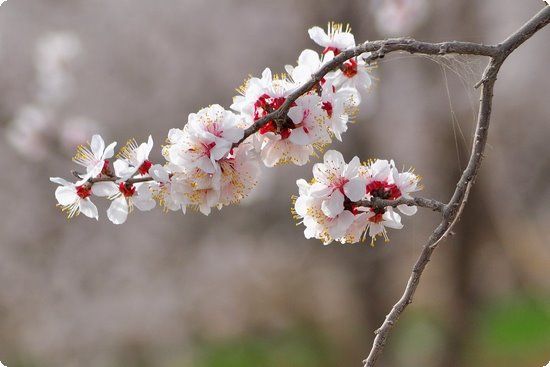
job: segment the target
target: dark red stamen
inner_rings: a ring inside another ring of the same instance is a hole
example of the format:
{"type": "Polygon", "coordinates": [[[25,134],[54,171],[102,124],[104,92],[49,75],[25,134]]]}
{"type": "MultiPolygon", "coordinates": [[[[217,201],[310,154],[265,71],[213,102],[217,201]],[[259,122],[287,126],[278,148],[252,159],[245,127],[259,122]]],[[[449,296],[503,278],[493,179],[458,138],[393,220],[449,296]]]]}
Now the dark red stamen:
{"type": "Polygon", "coordinates": [[[76,192],[79,197],[83,199],[84,199],[88,198],[91,194],[91,187],[89,186],[82,185],[76,187],[76,192]]]}
{"type": "Polygon", "coordinates": [[[150,160],[145,160],[139,168],[138,167],[138,172],[143,175],[147,174],[152,165],[152,162],[148,161],[150,160]]]}
{"type": "Polygon", "coordinates": [[[334,54],[334,56],[337,56],[341,51],[337,48],[333,46],[330,46],[325,48],[322,53],[323,55],[327,53],[332,51],[334,54]]]}
{"type": "Polygon", "coordinates": [[[135,186],[134,186],[131,184],[129,185],[123,182],[122,181],[119,185],[119,191],[126,197],[130,197],[134,195],[136,190],[135,186]]]}
{"type": "Polygon", "coordinates": [[[322,101],[322,106],[321,108],[326,111],[327,114],[329,118],[332,118],[333,112],[333,107],[331,102],[329,101],[324,101],[323,103],[322,101]]]}
{"type": "Polygon", "coordinates": [[[108,160],[104,160],[103,168],[102,169],[101,174],[106,175],[110,175],[110,166],[109,168],[110,161],[108,160]]]}
{"type": "Polygon", "coordinates": [[[355,76],[357,74],[358,70],[357,65],[357,61],[353,58],[344,63],[341,67],[341,69],[343,73],[346,77],[351,78],[355,76]]]}
{"type": "MultiPolygon", "coordinates": [[[[393,200],[397,199],[401,197],[401,193],[398,187],[394,184],[390,184],[384,181],[373,181],[366,186],[366,193],[371,195],[374,197],[387,200],[393,200]]],[[[371,211],[376,214],[369,218],[369,222],[378,223],[383,220],[383,215],[386,211],[385,208],[371,208],[371,211]]]]}

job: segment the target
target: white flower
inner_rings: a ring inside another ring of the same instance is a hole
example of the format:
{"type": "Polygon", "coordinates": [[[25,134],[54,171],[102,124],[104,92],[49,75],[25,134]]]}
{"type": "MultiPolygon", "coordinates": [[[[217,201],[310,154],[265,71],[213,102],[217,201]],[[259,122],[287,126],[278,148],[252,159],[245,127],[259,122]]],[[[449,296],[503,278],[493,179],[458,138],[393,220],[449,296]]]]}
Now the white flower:
{"type": "Polygon", "coordinates": [[[206,173],[199,169],[195,169],[194,171],[189,173],[186,178],[188,184],[193,189],[185,194],[188,205],[195,209],[199,210],[203,215],[209,215],[212,208],[218,206],[220,198],[220,182],[221,176],[219,170],[212,174],[206,173]]]}
{"type": "MultiPolygon", "coordinates": [[[[369,67],[364,60],[364,57],[368,57],[369,53],[364,53],[356,58],[351,58],[343,63],[338,71],[334,74],[333,83],[339,88],[349,88],[360,91],[367,92],[369,91],[372,85],[372,79],[369,73],[369,67]]],[[[358,92],[357,96],[360,103],[360,95],[358,92]]]]}
{"type": "Polygon", "coordinates": [[[217,161],[225,157],[230,151],[234,143],[236,143],[243,137],[244,133],[243,125],[238,116],[231,112],[224,109],[218,105],[214,105],[202,109],[197,113],[190,114],[186,125],[183,130],[171,129],[169,136],[169,142],[172,143],[168,149],[168,160],[172,163],[187,169],[199,168],[207,173],[214,173],[217,168],[217,161]]]}
{"type": "Polygon", "coordinates": [[[334,240],[343,237],[354,220],[354,214],[347,210],[342,211],[341,213],[332,217],[326,216],[322,208],[322,198],[315,197],[312,193],[312,186],[302,179],[297,181],[299,189],[300,196],[295,199],[294,210],[295,218],[306,226],[304,233],[306,238],[316,238],[322,240],[324,244],[329,244],[334,240]]]}
{"type": "Polygon", "coordinates": [[[334,150],[328,150],[324,156],[324,162],[315,164],[313,168],[313,172],[315,180],[312,190],[312,195],[318,197],[323,198],[322,209],[325,214],[330,217],[334,217],[344,211],[344,205],[347,198],[349,202],[356,202],[362,199],[365,195],[366,180],[359,176],[359,170],[360,162],[358,157],[354,157],[347,165],[341,153],[334,150]]]}
{"type": "Polygon", "coordinates": [[[329,79],[323,85],[321,96],[321,107],[325,112],[327,117],[325,121],[327,126],[334,135],[339,141],[342,141],[341,135],[347,131],[347,125],[352,115],[355,115],[360,99],[359,94],[355,88],[335,88],[333,80],[329,79]]]}
{"type": "Polygon", "coordinates": [[[330,137],[325,122],[325,113],[321,108],[319,95],[311,94],[307,94],[297,99],[293,106],[289,111],[281,129],[277,132],[277,127],[268,123],[261,128],[256,136],[256,143],[261,153],[261,159],[266,166],[271,167],[278,164],[291,162],[297,165],[302,165],[308,162],[310,156],[314,154],[316,147],[319,151],[324,146],[330,142],[330,137]]]}
{"type": "Polygon", "coordinates": [[[238,203],[248,195],[257,184],[259,172],[259,165],[256,155],[249,144],[241,144],[239,147],[235,148],[230,156],[219,161],[221,174],[220,183],[220,194],[219,205],[226,205],[238,203]]]}
{"type": "Polygon", "coordinates": [[[326,33],[321,27],[313,27],[308,30],[309,35],[312,40],[324,48],[323,54],[330,52],[336,56],[342,51],[355,46],[355,40],[350,28],[348,24],[344,30],[344,25],[332,22],[328,24],[328,30],[326,33]]]}
{"type": "Polygon", "coordinates": [[[310,80],[312,75],[320,69],[323,63],[319,54],[313,50],[307,49],[302,51],[298,59],[298,63],[296,67],[293,67],[289,65],[285,66],[287,71],[291,77],[291,78],[297,85],[301,85],[305,83],[310,80]]]}
{"type": "Polygon", "coordinates": [[[86,174],[83,175],[77,184],[81,184],[85,182],[90,178],[94,178],[100,175],[108,163],[108,159],[114,155],[114,148],[117,143],[113,142],[105,148],[105,143],[101,136],[96,134],[92,136],[91,142],[89,143],[88,147],[81,145],[77,147],[77,152],[73,159],[74,162],[86,168],[86,174]]]}
{"type": "Polygon", "coordinates": [[[117,184],[111,181],[94,183],[92,187],[92,191],[94,195],[102,197],[107,197],[112,201],[110,206],[107,211],[107,215],[110,221],[116,224],[122,224],[127,220],[128,213],[132,211],[134,206],[143,211],[148,211],[153,209],[157,204],[154,200],[148,183],[129,184],[122,182],[117,184]]]}
{"type": "Polygon", "coordinates": [[[53,177],[49,180],[62,186],[56,187],[55,196],[62,211],[66,212],[69,219],[81,213],[90,218],[98,219],[98,211],[96,206],[91,201],[89,197],[91,193],[89,184],[81,185],[76,185],[61,178],[57,177],[53,177]]]}
{"type": "Polygon", "coordinates": [[[148,159],[153,146],[153,141],[150,135],[147,143],[142,143],[139,147],[134,139],[130,139],[124,147],[122,148],[117,156],[119,158],[113,164],[116,176],[120,178],[120,181],[126,181],[137,173],[141,175],[147,174],[152,164],[148,159]]]}
{"type": "MultiPolygon", "coordinates": [[[[233,104],[229,107],[243,116],[247,127],[269,113],[277,109],[285,102],[286,98],[296,86],[285,78],[273,77],[270,69],[267,68],[263,71],[261,79],[253,77],[247,80],[244,85],[237,90],[243,95],[233,97],[233,104]]],[[[275,126],[272,120],[268,124],[264,125],[263,130],[270,129],[274,131],[275,126]]]]}
{"type": "MultiPolygon", "coordinates": [[[[379,159],[374,161],[366,167],[364,174],[367,180],[366,190],[368,199],[378,198],[388,200],[395,200],[402,197],[407,198],[411,198],[410,193],[414,192],[419,190],[419,178],[410,171],[401,173],[397,170],[393,161],[381,160],[379,159]]],[[[400,215],[394,211],[392,207],[384,208],[358,208],[358,210],[364,210],[368,216],[368,220],[369,234],[374,240],[376,236],[381,235],[387,240],[387,235],[384,227],[399,229],[403,228],[400,215]]],[[[411,215],[415,214],[417,210],[416,206],[409,206],[402,204],[397,207],[404,215],[411,215]]]]}
{"type": "Polygon", "coordinates": [[[320,96],[314,95],[304,95],[296,100],[296,106],[290,108],[287,115],[292,121],[294,125],[290,131],[288,139],[293,143],[299,145],[326,144],[330,142],[330,137],[325,126],[324,119],[324,113],[320,105],[320,96]]]}

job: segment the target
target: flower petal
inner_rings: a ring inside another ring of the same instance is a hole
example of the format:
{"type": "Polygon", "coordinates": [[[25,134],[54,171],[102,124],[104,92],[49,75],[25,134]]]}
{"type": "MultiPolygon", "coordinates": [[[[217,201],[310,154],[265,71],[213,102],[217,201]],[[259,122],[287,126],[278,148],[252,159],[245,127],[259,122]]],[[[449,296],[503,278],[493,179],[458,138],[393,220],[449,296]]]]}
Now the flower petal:
{"type": "Polygon", "coordinates": [[[128,214],[128,204],[126,200],[123,196],[121,196],[113,201],[107,211],[107,215],[110,221],[115,224],[122,224],[126,221],[128,214]]]}
{"type": "Polygon", "coordinates": [[[344,196],[339,190],[335,190],[332,194],[329,199],[323,201],[321,207],[324,214],[331,218],[334,218],[340,214],[344,209],[344,196]]]}

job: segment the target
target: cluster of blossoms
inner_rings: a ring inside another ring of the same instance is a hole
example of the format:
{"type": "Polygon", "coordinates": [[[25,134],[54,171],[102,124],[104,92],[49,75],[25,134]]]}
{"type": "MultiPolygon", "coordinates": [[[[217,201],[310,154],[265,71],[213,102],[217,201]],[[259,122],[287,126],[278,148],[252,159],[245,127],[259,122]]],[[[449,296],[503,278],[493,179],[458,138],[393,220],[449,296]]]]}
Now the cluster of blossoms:
{"type": "MultiPolygon", "coordinates": [[[[304,233],[306,238],[317,238],[328,244],[335,240],[344,243],[355,243],[363,240],[367,234],[371,237],[371,244],[378,236],[382,236],[387,240],[386,227],[398,229],[403,228],[400,215],[391,207],[366,207],[365,203],[378,199],[388,200],[411,199],[410,193],[420,190],[419,177],[410,171],[400,172],[396,169],[394,162],[378,159],[362,165],[356,156],[347,164],[341,153],[331,150],[325,153],[324,162],[315,164],[313,168],[314,179],[309,183],[303,179],[298,180],[299,196],[295,198],[293,211],[294,217],[306,226],[304,233]]],[[[401,204],[396,207],[402,214],[411,215],[416,213],[417,207],[401,204]]]]}
{"type": "MultiPolygon", "coordinates": [[[[188,207],[209,215],[212,209],[238,203],[252,191],[258,179],[260,162],[269,167],[285,163],[304,165],[335,138],[341,140],[358,109],[362,93],[368,92],[372,84],[369,67],[364,60],[367,55],[353,57],[333,68],[313,87],[296,98],[293,93],[310,80],[312,75],[343,51],[356,46],[354,36],[340,24],[330,23],[327,32],[316,26],[309,30],[310,37],[323,48],[321,52],[306,49],[299,55],[297,66],[286,66],[287,75],[273,75],[270,69],[265,69],[260,78],[251,77],[237,90],[242,94],[235,97],[229,111],[218,105],[212,105],[189,115],[187,123],[182,129],[171,129],[162,153],[167,163],[153,164],[148,158],[153,146],[152,138],[139,146],[133,139],[116,155],[116,160],[111,164],[116,142],[106,146],[102,138],[96,134],[87,148],[80,146],[74,161],[85,168],[85,172],[77,174],[78,180],[75,184],[59,178],[50,179],[60,185],[55,192],[58,203],[71,217],[80,213],[98,219],[97,209],[90,199],[93,195],[110,199],[112,203],[107,211],[108,218],[115,224],[122,224],[134,207],[142,211],[152,210],[158,204],[166,210],[186,212],[188,207]],[[286,113],[270,120],[282,107],[286,113]]],[[[335,239],[346,243],[360,241],[367,228],[372,237],[385,233],[385,227],[400,228],[400,217],[392,208],[372,209],[359,205],[361,200],[377,197],[388,199],[406,197],[417,189],[418,178],[411,173],[398,173],[392,162],[376,161],[369,165],[361,165],[357,157],[346,165],[340,153],[330,150],[325,156],[325,162],[314,166],[315,182],[311,184],[299,179],[300,197],[296,199],[295,212],[306,226],[306,238],[316,237],[328,243],[335,239]]],[[[404,214],[412,214],[416,208],[398,207],[404,214]]]]}

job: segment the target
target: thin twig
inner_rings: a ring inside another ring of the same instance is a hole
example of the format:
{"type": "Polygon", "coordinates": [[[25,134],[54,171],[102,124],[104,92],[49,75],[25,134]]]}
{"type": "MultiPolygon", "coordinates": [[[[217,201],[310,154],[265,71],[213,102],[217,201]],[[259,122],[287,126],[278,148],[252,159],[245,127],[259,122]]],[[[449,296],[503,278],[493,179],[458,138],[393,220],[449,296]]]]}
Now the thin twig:
{"type": "Polygon", "coordinates": [[[401,297],[388,314],[380,328],[376,330],[372,348],[367,358],[364,362],[364,367],[373,367],[381,354],[389,335],[405,308],[411,303],[422,274],[428,263],[433,252],[441,241],[448,236],[458,220],[467,201],[468,195],[477,176],[484,154],[487,139],[492,107],[493,89],[501,66],[508,56],[518,47],[550,22],[550,6],[547,6],[536,15],[517,31],[496,47],[491,55],[491,59],[483,74],[480,84],[482,86],[481,99],[472,151],[469,161],[458,182],[455,190],[449,202],[443,210],[443,219],[430,236],[413,268],[405,289],[401,297]]]}
{"type": "Polygon", "coordinates": [[[387,200],[374,197],[370,200],[365,200],[354,203],[358,206],[362,206],[366,207],[375,208],[396,207],[400,205],[415,206],[426,208],[439,212],[444,212],[445,204],[433,199],[418,197],[410,198],[412,199],[401,198],[393,200],[387,200]]]}

